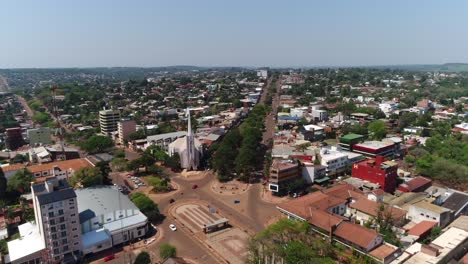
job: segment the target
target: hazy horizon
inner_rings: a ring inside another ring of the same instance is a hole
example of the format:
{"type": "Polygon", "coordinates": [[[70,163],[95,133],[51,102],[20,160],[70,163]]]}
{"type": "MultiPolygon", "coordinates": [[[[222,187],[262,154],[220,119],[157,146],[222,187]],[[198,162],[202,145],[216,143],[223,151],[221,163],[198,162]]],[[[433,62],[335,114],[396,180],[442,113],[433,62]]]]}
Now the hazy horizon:
{"type": "Polygon", "coordinates": [[[277,2],[263,0],[253,1],[242,0],[229,2],[211,1],[145,1],[89,1],[69,2],[55,0],[29,1],[0,2],[0,68],[47,68],[168,67],[172,66],[304,68],[313,67],[361,67],[405,65],[425,65],[468,62],[468,17],[464,14],[468,7],[468,2],[463,0],[411,2],[400,0],[386,2],[367,0],[345,1],[300,1],[277,2]]]}

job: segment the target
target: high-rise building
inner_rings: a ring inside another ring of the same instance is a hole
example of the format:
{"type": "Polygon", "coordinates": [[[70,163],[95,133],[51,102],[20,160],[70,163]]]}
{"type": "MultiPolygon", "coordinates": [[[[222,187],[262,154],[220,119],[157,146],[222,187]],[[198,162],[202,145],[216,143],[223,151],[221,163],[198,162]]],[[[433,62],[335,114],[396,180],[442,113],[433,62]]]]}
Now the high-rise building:
{"type": "Polygon", "coordinates": [[[118,123],[120,120],[120,112],[117,110],[103,110],[99,112],[99,120],[101,131],[101,133],[105,135],[110,136],[112,132],[114,132],[118,130],[118,123]]]}
{"type": "Polygon", "coordinates": [[[60,180],[56,178],[51,178],[42,183],[32,185],[31,189],[33,197],[33,201],[35,216],[35,222],[42,240],[45,246],[45,251],[42,258],[46,258],[53,263],[57,262],[64,263],[75,263],[80,256],[82,251],[81,236],[81,230],[76,195],[75,191],[68,184],[65,180],[60,180]]]}
{"type": "Polygon", "coordinates": [[[41,144],[52,144],[50,129],[47,127],[43,127],[39,128],[27,129],[27,136],[29,140],[29,145],[31,146],[35,146],[41,144]]]}
{"type": "Polygon", "coordinates": [[[136,131],[136,122],[133,120],[122,120],[118,122],[118,140],[120,144],[124,144],[124,141],[128,139],[128,136],[136,131]]]}
{"type": "Polygon", "coordinates": [[[5,145],[7,149],[11,150],[15,150],[22,146],[23,146],[24,142],[22,134],[22,131],[20,127],[15,127],[17,128],[7,128],[5,131],[5,145]]]}

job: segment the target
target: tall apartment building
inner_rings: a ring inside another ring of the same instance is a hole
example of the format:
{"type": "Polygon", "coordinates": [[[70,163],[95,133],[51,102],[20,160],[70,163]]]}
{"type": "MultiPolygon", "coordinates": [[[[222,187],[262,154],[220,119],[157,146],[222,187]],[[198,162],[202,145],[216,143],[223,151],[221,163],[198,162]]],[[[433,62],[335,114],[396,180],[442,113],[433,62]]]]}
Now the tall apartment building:
{"type": "Polygon", "coordinates": [[[101,110],[103,111],[99,111],[99,120],[101,131],[101,133],[105,135],[110,136],[112,132],[114,132],[118,130],[118,123],[120,120],[120,112],[117,110],[101,110]]]}
{"type": "Polygon", "coordinates": [[[22,134],[22,131],[20,127],[15,127],[17,128],[7,128],[5,131],[5,144],[6,148],[11,150],[15,150],[22,146],[23,146],[24,142],[22,134]]]}
{"type": "Polygon", "coordinates": [[[27,137],[29,140],[29,145],[31,146],[35,146],[39,144],[52,144],[50,129],[51,128],[46,127],[42,127],[40,128],[28,129],[27,132],[27,137]]]}
{"type": "Polygon", "coordinates": [[[136,131],[136,122],[133,120],[122,120],[117,123],[118,128],[118,141],[120,144],[124,144],[124,141],[129,138],[128,137],[130,134],[136,131]]]}
{"type": "Polygon", "coordinates": [[[33,197],[33,201],[35,216],[35,220],[41,239],[45,246],[45,250],[42,254],[42,259],[46,258],[53,263],[57,262],[64,263],[76,263],[81,255],[82,248],[81,239],[81,230],[76,195],[75,191],[68,184],[65,180],[60,180],[56,178],[52,178],[42,183],[32,185],[31,189],[33,197]]]}

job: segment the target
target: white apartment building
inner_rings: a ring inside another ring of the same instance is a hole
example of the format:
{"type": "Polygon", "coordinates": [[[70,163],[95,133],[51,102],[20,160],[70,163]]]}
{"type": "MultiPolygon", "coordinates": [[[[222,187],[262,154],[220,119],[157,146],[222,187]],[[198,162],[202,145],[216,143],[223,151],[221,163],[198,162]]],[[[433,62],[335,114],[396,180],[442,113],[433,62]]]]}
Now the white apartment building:
{"type": "Polygon", "coordinates": [[[320,155],[321,165],[325,166],[326,168],[326,175],[329,176],[333,176],[340,173],[344,172],[346,170],[346,166],[349,164],[348,159],[348,155],[338,150],[337,147],[334,146],[330,148],[322,148],[320,151],[320,155]]]}
{"type": "Polygon", "coordinates": [[[75,191],[69,187],[66,181],[52,178],[42,183],[32,185],[31,188],[35,217],[35,223],[28,223],[24,224],[19,227],[22,238],[8,242],[9,253],[8,259],[12,264],[23,263],[77,263],[81,256],[82,247],[81,240],[81,229],[79,223],[79,217],[75,191]]]}
{"type": "Polygon", "coordinates": [[[114,132],[118,130],[118,125],[117,125],[120,119],[120,112],[117,110],[101,110],[103,111],[99,111],[99,121],[102,135],[103,134],[109,136],[114,132]]]}

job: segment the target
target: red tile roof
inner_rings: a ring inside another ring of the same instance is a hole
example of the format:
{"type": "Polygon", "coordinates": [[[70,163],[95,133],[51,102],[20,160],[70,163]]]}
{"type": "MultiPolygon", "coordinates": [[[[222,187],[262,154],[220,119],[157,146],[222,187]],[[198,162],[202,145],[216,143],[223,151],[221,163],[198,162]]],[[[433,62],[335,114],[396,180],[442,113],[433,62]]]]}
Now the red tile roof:
{"type": "Polygon", "coordinates": [[[363,248],[367,248],[379,235],[375,230],[371,230],[356,224],[348,223],[350,222],[342,222],[337,228],[334,233],[335,235],[363,248]]]}
{"type": "Polygon", "coordinates": [[[412,235],[420,237],[423,235],[428,233],[433,227],[437,225],[437,222],[423,220],[411,228],[408,232],[409,235],[412,235]]]}
{"type": "Polygon", "coordinates": [[[365,195],[360,190],[349,184],[340,184],[332,187],[323,191],[323,193],[336,197],[343,199],[354,198],[359,199],[357,198],[362,198],[366,199],[365,195]]]}
{"type": "Polygon", "coordinates": [[[75,171],[81,168],[87,167],[91,167],[93,166],[87,159],[83,158],[79,159],[75,159],[62,161],[58,161],[44,164],[34,165],[27,167],[28,170],[33,173],[37,172],[48,171],[52,170],[54,166],[58,166],[61,170],[66,170],[71,169],[75,171]]]}
{"type": "Polygon", "coordinates": [[[371,255],[381,260],[383,260],[394,253],[398,248],[390,246],[386,244],[383,244],[381,245],[370,252],[368,253],[371,255]]]}
{"type": "MultiPolygon", "coordinates": [[[[416,190],[422,187],[427,184],[431,183],[433,181],[429,179],[421,176],[419,176],[412,179],[407,182],[400,185],[400,187],[401,187],[410,191],[416,190]]],[[[420,191],[422,191],[421,189],[420,191]]]]}
{"type": "MultiPolygon", "coordinates": [[[[349,203],[349,207],[353,208],[366,214],[372,216],[377,217],[378,212],[380,204],[374,201],[369,200],[365,199],[360,199],[355,202],[350,204],[349,203]]],[[[399,220],[404,218],[407,212],[404,210],[394,207],[389,206],[385,206],[385,210],[391,213],[394,220],[399,220]]]]}
{"type": "Polygon", "coordinates": [[[14,164],[10,165],[1,167],[1,169],[4,173],[5,172],[15,171],[26,167],[25,165],[21,164],[14,164]]]}
{"type": "Polygon", "coordinates": [[[331,207],[334,207],[338,205],[347,202],[343,199],[338,198],[322,193],[321,190],[313,193],[303,196],[280,205],[279,207],[300,217],[304,219],[310,218],[311,213],[320,210],[324,211],[331,207]]]}

